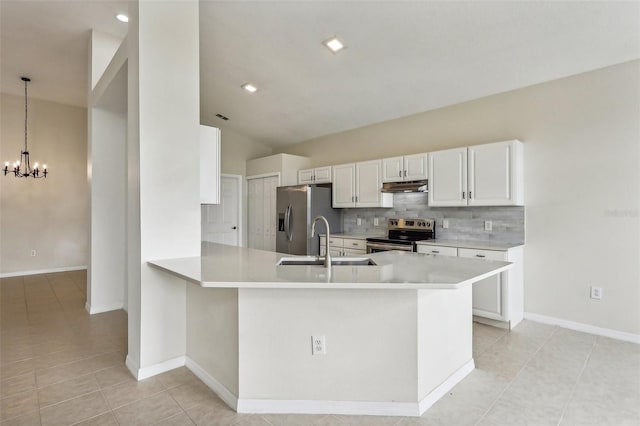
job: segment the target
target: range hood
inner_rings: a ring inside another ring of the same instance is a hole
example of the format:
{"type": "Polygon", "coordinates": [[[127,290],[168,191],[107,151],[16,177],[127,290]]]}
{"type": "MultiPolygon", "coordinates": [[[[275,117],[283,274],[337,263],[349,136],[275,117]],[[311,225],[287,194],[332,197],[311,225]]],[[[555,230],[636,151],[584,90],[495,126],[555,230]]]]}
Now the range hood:
{"type": "Polygon", "coordinates": [[[428,180],[418,180],[416,181],[397,182],[387,183],[383,183],[382,192],[392,193],[403,192],[427,192],[428,186],[428,180]]]}

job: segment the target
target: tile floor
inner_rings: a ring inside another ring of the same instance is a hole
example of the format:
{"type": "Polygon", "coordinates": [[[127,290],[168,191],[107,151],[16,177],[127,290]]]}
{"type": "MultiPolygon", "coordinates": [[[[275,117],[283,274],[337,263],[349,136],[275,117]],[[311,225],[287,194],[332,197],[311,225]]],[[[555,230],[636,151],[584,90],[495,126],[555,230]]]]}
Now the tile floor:
{"type": "Polygon", "coordinates": [[[477,369],[419,418],[323,415],[239,415],[230,409],[187,369],[182,368],[139,382],[135,381],[124,366],[126,350],[126,313],[119,311],[89,316],[84,309],[86,277],[85,272],[70,272],[2,279],[0,286],[1,307],[0,364],[0,425],[194,425],[437,425],[640,425],[640,345],[632,344],[526,321],[510,332],[474,323],[474,354],[477,369]]]}

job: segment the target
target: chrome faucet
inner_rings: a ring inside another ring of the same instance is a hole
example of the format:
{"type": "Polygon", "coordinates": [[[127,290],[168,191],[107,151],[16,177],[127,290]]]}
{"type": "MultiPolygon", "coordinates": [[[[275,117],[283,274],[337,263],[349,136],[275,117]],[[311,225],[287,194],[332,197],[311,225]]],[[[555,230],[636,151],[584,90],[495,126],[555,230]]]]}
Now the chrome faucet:
{"type": "Polygon", "coordinates": [[[324,216],[318,216],[313,219],[311,234],[311,238],[313,238],[315,234],[315,226],[317,221],[320,220],[324,221],[325,226],[326,230],[325,249],[324,266],[326,268],[330,268],[332,263],[329,246],[330,232],[329,224],[327,220],[324,216]]]}

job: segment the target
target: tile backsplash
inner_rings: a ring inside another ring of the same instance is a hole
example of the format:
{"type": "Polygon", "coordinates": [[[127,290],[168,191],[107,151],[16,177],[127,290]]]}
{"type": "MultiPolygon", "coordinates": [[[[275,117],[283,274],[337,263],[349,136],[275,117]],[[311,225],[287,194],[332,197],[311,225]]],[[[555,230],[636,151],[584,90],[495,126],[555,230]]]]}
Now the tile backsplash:
{"type": "Polygon", "coordinates": [[[361,234],[381,234],[386,232],[387,218],[395,217],[400,218],[431,218],[436,220],[436,238],[472,241],[490,241],[519,244],[525,242],[525,208],[521,206],[489,207],[427,207],[427,193],[394,193],[394,208],[343,209],[343,232],[361,234]],[[492,222],[492,231],[485,231],[483,223],[488,220],[492,222]],[[449,223],[448,229],[443,229],[443,219],[447,219],[449,223]],[[374,218],[378,218],[379,226],[374,226],[374,218]]]}

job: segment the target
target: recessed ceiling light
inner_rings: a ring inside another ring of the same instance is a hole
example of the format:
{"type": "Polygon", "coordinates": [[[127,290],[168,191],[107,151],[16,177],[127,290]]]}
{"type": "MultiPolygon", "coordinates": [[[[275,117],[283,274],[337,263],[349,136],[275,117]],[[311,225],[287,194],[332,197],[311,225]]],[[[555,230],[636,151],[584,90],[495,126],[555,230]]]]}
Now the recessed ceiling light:
{"type": "Polygon", "coordinates": [[[245,90],[251,93],[253,93],[257,91],[258,90],[257,87],[252,84],[248,83],[246,83],[241,86],[244,90],[245,90]]]}
{"type": "Polygon", "coordinates": [[[326,46],[328,49],[334,53],[336,53],[346,47],[345,46],[344,43],[340,41],[336,36],[324,41],[322,44],[326,46]]]}
{"type": "Polygon", "coordinates": [[[121,22],[127,23],[129,20],[128,16],[124,14],[118,14],[115,18],[121,22]]]}

